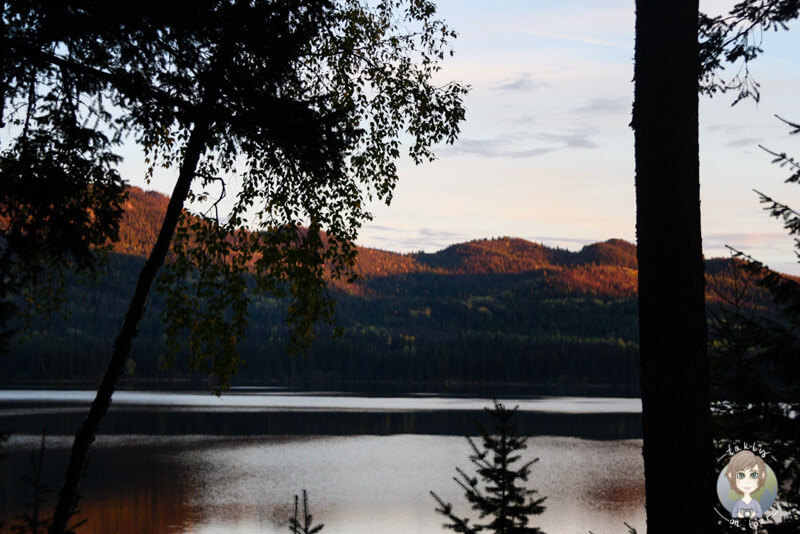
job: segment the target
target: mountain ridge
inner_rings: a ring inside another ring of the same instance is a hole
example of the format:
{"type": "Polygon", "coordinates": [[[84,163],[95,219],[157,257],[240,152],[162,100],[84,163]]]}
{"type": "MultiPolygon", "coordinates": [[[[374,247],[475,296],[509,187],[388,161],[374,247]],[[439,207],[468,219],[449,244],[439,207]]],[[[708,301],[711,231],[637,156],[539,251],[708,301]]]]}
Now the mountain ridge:
{"type": "MultiPolygon", "coordinates": [[[[377,283],[377,279],[429,275],[470,275],[477,276],[508,275],[530,273],[541,277],[543,285],[553,293],[594,296],[610,298],[631,298],[636,295],[638,270],[635,244],[619,238],[613,238],[585,245],[578,251],[549,247],[540,243],[514,237],[499,237],[479,239],[453,244],[435,252],[402,253],[357,245],[358,255],[354,270],[361,278],[355,285],[339,280],[330,280],[332,288],[347,294],[365,297],[375,296],[377,286],[384,292],[386,286],[377,283]]],[[[157,236],[169,199],[167,195],[130,186],[120,226],[120,240],[113,244],[113,252],[145,258],[157,236]]],[[[707,276],[711,278],[731,277],[726,268],[731,259],[711,258],[705,260],[707,276]]],[[[713,291],[708,290],[708,298],[713,301],[719,298],[713,291]]]]}
{"type": "MultiPolygon", "coordinates": [[[[552,247],[515,237],[477,239],[450,245],[436,252],[402,253],[358,245],[359,257],[355,269],[361,276],[374,276],[404,274],[415,272],[432,272],[442,274],[488,274],[515,273],[543,269],[601,265],[637,268],[635,244],[616,238],[587,245],[577,252],[552,247]]],[[[137,187],[129,187],[129,199],[123,204],[124,212],[120,226],[120,240],[113,245],[114,252],[136,256],[146,257],[157,236],[169,199],[167,195],[153,191],[145,191],[137,187]]]]}

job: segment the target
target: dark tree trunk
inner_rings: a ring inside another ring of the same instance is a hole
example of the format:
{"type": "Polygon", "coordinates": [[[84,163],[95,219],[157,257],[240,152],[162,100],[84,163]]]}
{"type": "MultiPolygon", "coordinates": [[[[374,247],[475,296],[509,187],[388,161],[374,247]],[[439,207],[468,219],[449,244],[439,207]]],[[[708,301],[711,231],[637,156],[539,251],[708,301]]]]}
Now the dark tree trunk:
{"type": "Polygon", "coordinates": [[[700,217],[698,135],[698,0],[636,0],[635,98],[632,124],[635,134],[637,233],[639,272],[639,314],[647,534],[671,533],[679,531],[711,533],[715,530],[714,505],[713,450],[710,418],[703,265],[700,217]]]}
{"type": "Polygon", "coordinates": [[[156,242],[141,272],[122,327],[115,341],[112,356],[89,412],[77,431],[64,481],[48,534],[63,534],[67,528],[67,524],[76,504],[79,486],[82,480],[90,449],[101,420],[107,411],[120,374],[129,355],[132,343],[137,334],[137,328],[143,314],[149,292],[158,270],[163,264],[201,155],[204,149],[209,126],[208,119],[200,119],[193,127],[178,177],[156,242]]]}

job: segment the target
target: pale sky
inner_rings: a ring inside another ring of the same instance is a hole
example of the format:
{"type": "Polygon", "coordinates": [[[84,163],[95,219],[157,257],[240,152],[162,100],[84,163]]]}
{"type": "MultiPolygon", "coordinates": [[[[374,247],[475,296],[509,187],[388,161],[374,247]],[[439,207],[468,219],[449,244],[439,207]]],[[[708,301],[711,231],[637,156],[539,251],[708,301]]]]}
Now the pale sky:
{"type": "MultiPolygon", "coordinates": [[[[584,244],[615,237],[635,241],[633,134],[629,127],[633,91],[634,4],[632,0],[438,0],[440,15],[459,33],[454,56],[446,62],[441,80],[456,79],[473,87],[466,100],[467,118],[457,144],[437,149],[438,161],[417,167],[405,160],[399,164],[400,177],[391,206],[373,205],[374,220],[361,231],[360,245],[401,252],[435,251],[457,242],[500,236],[518,237],[577,250],[584,244]]],[[[742,249],[781,271],[800,274],[791,239],[777,222],[760,208],[754,188],[800,208],[797,186],[782,184],[790,172],[770,164],[771,157],[758,148],[758,144],[800,156],[800,138],[788,136],[788,128],[774,117],[775,113],[795,122],[800,121],[800,109],[796,96],[800,81],[800,24],[793,24],[791,31],[764,35],[764,54],[750,68],[761,87],[761,102],[744,101],[731,108],[733,94],[701,99],[700,120],[702,223],[706,257],[727,255],[725,243],[742,249]]],[[[701,0],[701,9],[720,13],[735,3],[729,0],[701,0]]],[[[166,176],[149,186],[169,194],[173,183],[166,176]]],[[[122,173],[134,185],[143,186],[141,172],[122,173]]]]}

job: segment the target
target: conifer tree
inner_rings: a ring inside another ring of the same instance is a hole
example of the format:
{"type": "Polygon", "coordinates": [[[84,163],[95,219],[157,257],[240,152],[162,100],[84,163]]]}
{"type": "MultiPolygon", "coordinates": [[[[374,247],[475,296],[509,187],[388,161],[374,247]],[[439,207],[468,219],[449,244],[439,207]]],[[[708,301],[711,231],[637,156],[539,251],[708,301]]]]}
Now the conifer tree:
{"type": "Polygon", "coordinates": [[[313,516],[309,513],[307,493],[305,489],[303,491],[303,513],[301,519],[299,512],[299,498],[296,494],[294,497],[294,515],[290,520],[289,525],[289,529],[292,534],[315,534],[323,530],[324,524],[313,525],[313,516]]]}
{"type": "MultiPolygon", "coordinates": [[[[780,460],[770,465],[775,469],[780,490],[775,524],[768,522],[761,531],[772,533],[796,532],[800,521],[800,422],[796,416],[800,406],[800,365],[797,355],[800,350],[800,286],[795,279],[776,272],[747,254],[732,248],[735,285],[720,295],[722,302],[710,323],[714,425],[716,448],[723,449],[741,439],[768,445],[772,458],[780,460]],[[779,314],[766,314],[749,300],[751,284],[768,292],[779,314]]],[[[740,0],[725,16],[713,17],[700,16],[701,62],[701,92],[711,95],[730,90],[738,91],[734,104],[745,98],[752,98],[758,103],[760,85],[751,75],[748,64],[762,53],[762,36],[769,31],[788,30],[790,22],[800,17],[800,2],[796,0],[740,0]],[[726,80],[720,73],[723,62],[740,64],[726,80]]],[[[800,254],[800,212],[756,190],[765,209],[795,237],[796,254],[800,254]]],[[[773,162],[792,171],[786,183],[800,183],[800,162],[783,152],[777,153],[761,147],[774,157],[773,162]]],[[[777,117],[792,128],[791,134],[800,133],[800,125],[777,117]]]]}
{"type": "MultiPolygon", "coordinates": [[[[768,292],[779,313],[769,315],[746,301],[746,295],[734,294],[721,305],[711,324],[711,331],[714,339],[712,356],[717,400],[714,405],[717,448],[724,449],[738,441],[758,442],[768,447],[771,457],[779,460],[769,465],[775,470],[780,490],[776,509],[781,510],[773,523],[769,522],[764,526],[769,533],[797,532],[800,521],[800,421],[796,415],[800,410],[800,311],[800,284],[795,278],[773,271],[766,265],[741,251],[734,249],[734,259],[734,269],[739,269],[745,284],[752,283],[768,292]]],[[[783,226],[795,239],[795,251],[800,258],[800,214],[797,210],[762,193],[758,193],[765,210],[773,217],[783,222],[783,226]]],[[[800,162],[783,152],[777,153],[765,148],[774,158],[773,162],[790,170],[791,174],[785,182],[800,184],[800,162]]],[[[782,120],[796,133],[800,132],[800,124],[782,120]]]]}
{"type": "Polygon", "coordinates": [[[434,491],[430,492],[439,505],[436,511],[448,518],[449,522],[444,524],[445,528],[464,534],[470,534],[487,531],[497,534],[532,534],[543,533],[539,528],[528,525],[530,516],[541,514],[545,508],[542,504],[546,497],[536,498],[537,491],[525,487],[523,483],[528,481],[531,467],[539,458],[534,459],[516,467],[521,458],[519,453],[527,448],[527,438],[518,436],[513,418],[518,407],[510,411],[501,403],[495,401],[493,410],[489,410],[494,420],[495,434],[491,435],[479,423],[478,427],[482,441],[481,449],[470,437],[466,437],[474,453],[469,456],[477,471],[477,477],[472,477],[459,468],[455,468],[460,476],[453,478],[463,490],[473,509],[479,512],[479,521],[488,518],[488,522],[469,525],[469,518],[462,518],[454,514],[452,504],[444,501],[434,491]]]}

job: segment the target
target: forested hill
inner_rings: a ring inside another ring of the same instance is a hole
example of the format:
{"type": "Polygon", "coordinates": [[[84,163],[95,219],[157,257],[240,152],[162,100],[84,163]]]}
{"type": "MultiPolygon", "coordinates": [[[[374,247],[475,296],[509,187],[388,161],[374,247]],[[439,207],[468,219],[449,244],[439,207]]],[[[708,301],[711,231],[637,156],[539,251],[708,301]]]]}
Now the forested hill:
{"type": "MultiPolygon", "coordinates": [[[[286,355],[285,303],[271,299],[256,299],[250,309],[250,328],[239,348],[246,361],[234,383],[391,391],[458,391],[483,387],[496,391],[517,387],[527,392],[575,394],[637,394],[638,384],[638,341],[636,293],[636,249],[631,243],[615,239],[590,245],[576,252],[552,248],[520,239],[504,238],[457,244],[435,253],[400,254],[360,247],[357,271],[363,278],[354,286],[335,284],[332,292],[337,301],[337,320],[345,335],[331,340],[329,327],[320,326],[318,340],[304,357],[286,355]]],[[[91,286],[69,286],[67,318],[57,315],[36,321],[25,340],[4,357],[0,378],[7,383],[35,380],[94,380],[104,369],[115,334],[124,315],[142,261],[156,237],[168,200],[164,195],[132,187],[115,252],[110,259],[105,276],[91,286]]],[[[181,379],[192,377],[178,357],[173,371],[160,371],[165,352],[162,322],[163,299],[154,293],[141,324],[128,371],[129,385],[140,379],[181,379]]],[[[710,302],[720,299],[716,293],[732,286],[732,271],[724,260],[708,260],[710,302]]],[[[765,295],[756,293],[756,303],[766,303],[765,295]]]]}
{"type": "MultiPolygon", "coordinates": [[[[587,245],[577,252],[549,247],[521,239],[505,238],[479,240],[453,245],[434,253],[402,254],[358,246],[358,262],[355,269],[364,279],[365,284],[369,287],[369,280],[380,277],[426,273],[445,275],[479,275],[521,273],[540,270],[548,272],[548,282],[557,290],[584,290],[591,293],[621,297],[634,295],[636,285],[636,247],[631,243],[618,239],[587,245]]],[[[143,257],[147,255],[156,238],[169,198],[163,194],[134,187],[129,189],[129,199],[125,204],[125,211],[120,230],[120,239],[114,248],[115,252],[143,257]]],[[[359,289],[337,283],[337,289],[350,293],[359,293],[359,289]]]]}

